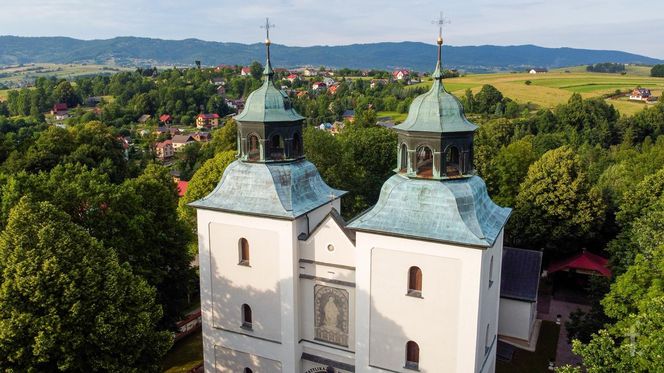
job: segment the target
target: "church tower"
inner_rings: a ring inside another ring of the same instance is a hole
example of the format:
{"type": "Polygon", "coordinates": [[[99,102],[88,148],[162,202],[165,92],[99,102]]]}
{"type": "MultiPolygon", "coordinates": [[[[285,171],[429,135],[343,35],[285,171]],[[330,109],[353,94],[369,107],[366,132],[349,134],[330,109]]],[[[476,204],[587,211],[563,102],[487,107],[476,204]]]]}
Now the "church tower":
{"type": "Polygon", "coordinates": [[[267,22],[268,37],[265,42],[267,55],[262,86],[248,97],[243,111],[235,117],[238,123],[238,159],[227,167],[217,187],[207,196],[191,204],[197,211],[205,368],[205,372],[299,372],[302,352],[300,345],[299,270],[298,236],[308,234],[333,208],[340,210],[340,198],[345,192],[330,188],[321,178],[314,165],[304,158],[302,139],[303,119],[293,108],[289,97],[275,86],[270,54],[269,22],[267,22]]]}
{"type": "Polygon", "coordinates": [[[443,39],[438,36],[438,57],[431,89],[413,100],[406,121],[394,127],[398,134],[398,163],[393,176],[385,182],[376,205],[349,223],[348,228],[356,232],[356,372],[405,372],[413,370],[424,372],[491,372],[495,370],[503,231],[511,210],[497,206],[489,197],[483,180],[475,174],[473,167],[473,137],[477,126],[466,119],[461,103],[444,89],[441,59],[443,39]]]}

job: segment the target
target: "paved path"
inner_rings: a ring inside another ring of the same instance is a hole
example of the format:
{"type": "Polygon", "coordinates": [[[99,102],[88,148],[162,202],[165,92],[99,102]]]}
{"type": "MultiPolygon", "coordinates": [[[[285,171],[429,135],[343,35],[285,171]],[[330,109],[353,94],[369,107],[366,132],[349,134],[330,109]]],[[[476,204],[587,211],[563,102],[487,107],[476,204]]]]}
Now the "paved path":
{"type": "Polygon", "coordinates": [[[540,295],[539,303],[541,298],[543,304],[549,303],[548,312],[544,309],[538,308],[538,318],[543,320],[556,321],[556,316],[561,314],[561,325],[556,356],[556,366],[559,366],[567,364],[577,365],[581,363],[581,358],[573,353],[571,350],[571,346],[567,340],[567,331],[565,327],[565,321],[569,320],[569,314],[579,308],[587,311],[590,307],[586,305],[582,305],[553,299],[548,295],[540,295]],[[544,297],[548,297],[548,299],[543,299],[544,297]]]}

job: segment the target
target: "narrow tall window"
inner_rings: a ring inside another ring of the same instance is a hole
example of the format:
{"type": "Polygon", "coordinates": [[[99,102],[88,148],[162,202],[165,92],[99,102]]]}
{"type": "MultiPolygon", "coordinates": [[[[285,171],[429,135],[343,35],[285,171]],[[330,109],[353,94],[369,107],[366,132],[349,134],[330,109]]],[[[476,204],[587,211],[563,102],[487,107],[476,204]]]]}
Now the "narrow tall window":
{"type": "Polygon", "coordinates": [[[238,247],[239,253],[239,265],[243,265],[248,266],[250,265],[250,257],[249,246],[248,242],[245,238],[241,238],[239,241],[238,247]]]}
{"type": "Polygon", "coordinates": [[[296,132],[293,136],[293,151],[292,158],[296,158],[302,155],[302,142],[300,134],[296,132]]]}
{"type": "Polygon", "coordinates": [[[242,315],[242,327],[246,329],[252,329],[252,311],[250,306],[246,304],[243,304],[241,309],[242,315]]]}
{"type": "Polygon", "coordinates": [[[489,275],[489,287],[491,287],[494,282],[493,279],[493,271],[494,261],[494,257],[492,256],[490,260],[489,275]]]}
{"type": "Polygon", "coordinates": [[[408,155],[406,143],[401,145],[400,154],[400,172],[407,172],[408,166],[407,160],[408,155]]]}
{"type": "Polygon", "coordinates": [[[460,153],[457,147],[452,146],[447,150],[446,159],[446,175],[451,177],[452,176],[457,176],[461,174],[460,153]]]}
{"type": "Polygon", "coordinates": [[[271,149],[271,150],[270,154],[272,159],[279,160],[284,158],[284,150],[283,141],[281,136],[277,134],[276,134],[272,136],[270,145],[271,149]]]}
{"type": "Polygon", "coordinates": [[[416,150],[416,160],[417,176],[427,178],[432,177],[433,173],[433,154],[432,149],[426,146],[422,146],[416,150]]]}
{"type": "Polygon", "coordinates": [[[419,366],[419,347],[417,343],[413,341],[408,341],[406,345],[406,357],[405,368],[410,369],[417,370],[419,366]]]}
{"type": "Polygon", "coordinates": [[[421,297],[422,289],[422,270],[418,267],[414,266],[410,267],[408,275],[408,290],[407,295],[421,297]]]}
{"type": "Polygon", "coordinates": [[[260,159],[260,149],[258,136],[254,134],[250,134],[247,139],[248,145],[248,160],[252,161],[256,161],[260,159]]]}
{"type": "Polygon", "coordinates": [[[252,369],[251,369],[247,367],[245,369],[244,367],[243,373],[253,373],[252,369]]]}

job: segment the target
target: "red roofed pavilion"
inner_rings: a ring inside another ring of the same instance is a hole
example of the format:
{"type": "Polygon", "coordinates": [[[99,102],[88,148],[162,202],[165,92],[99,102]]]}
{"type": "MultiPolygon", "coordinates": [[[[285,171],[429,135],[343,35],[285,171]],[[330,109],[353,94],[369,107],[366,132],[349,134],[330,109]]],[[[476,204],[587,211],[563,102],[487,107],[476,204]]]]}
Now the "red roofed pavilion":
{"type": "Polygon", "coordinates": [[[598,275],[611,278],[612,274],[608,266],[608,259],[584,250],[582,252],[568,259],[567,259],[552,263],[547,269],[548,273],[552,273],[560,271],[567,271],[574,270],[578,273],[590,275],[598,275]]]}

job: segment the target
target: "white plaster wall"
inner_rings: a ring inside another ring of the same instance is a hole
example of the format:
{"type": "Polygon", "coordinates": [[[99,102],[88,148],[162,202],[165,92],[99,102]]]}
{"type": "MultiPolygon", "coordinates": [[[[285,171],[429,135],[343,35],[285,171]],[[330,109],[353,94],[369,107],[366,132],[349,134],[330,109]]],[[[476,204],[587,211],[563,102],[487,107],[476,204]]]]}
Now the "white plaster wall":
{"type": "Polygon", "coordinates": [[[245,368],[250,368],[254,372],[274,372],[276,373],[281,372],[281,362],[252,354],[219,346],[215,348],[215,371],[222,373],[239,373],[243,372],[245,368]]]}
{"type": "Polygon", "coordinates": [[[533,310],[536,310],[536,303],[521,301],[505,298],[501,298],[500,303],[500,312],[498,333],[503,336],[518,338],[524,340],[529,340],[531,329],[535,321],[533,310]]]}
{"type": "Polygon", "coordinates": [[[297,302],[299,296],[297,276],[298,264],[296,235],[298,222],[205,210],[197,210],[201,289],[201,303],[203,326],[205,368],[207,372],[215,372],[215,346],[248,353],[280,362],[283,372],[296,372],[300,370],[301,349],[298,345],[299,330],[297,302]],[[245,298],[257,304],[252,306],[255,332],[230,327],[237,324],[240,314],[231,309],[236,306],[238,311],[245,298]],[[251,268],[237,266],[239,256],[237,241],[240,235],[246,235],[250,245],[251,268]],[[261,272],[251,270],[261,268],[261,272]]]}
{"type": "Polygon", "coordinates": [[[480,293],[478,329],[476,372],[489,372],[496,353],[500,296],[500,288],[503,246],[503,232],[501,232],[497,238],[493,246],[483,251],[482,257],[481,280],[479,289],[480,293]],[[487,324],[489,327],[489,337],[487,342],[486,334],[487,324]],[[490,270],[491,266],[491,258],[493,258],[493,271],[490,270]]]}
{"type": "Polygon", "coordinates": [[[358,372],[380,372],[384,369],[399,372],[409,372],[404,368],[405,358],[405,345],[408,340],[415,340],[420,346],[420,372],[474,372],[476,363],[476,342],[478,338],[479,303],[482,255],[483,250],[374,234],[358,231],[356,254],[357,302],[356,361],[358,372]],[[408,267],[418,265],[423,271],[423,299],[406,296],[408,267]]]}
{"type": "Polygon", "coordinates": [[[335,220],[328,216],[317,230],[311,233],[311,235],[307,240],[300,243],[300,257],[303,259],[326,263],[332,263],[336,265],[341,265],[355,267],[355,247],[338,225],[335,220]],[[332,252],[327,249],[329,244],[333,245],[334,249],[332,252]]]}
{"type": "Polygon", "coordinates": [[[214,327],[251,335],[275,341],[281,341],[281,315],[277,310],[281,309],[280,294],[280,268],[274,264],[280,260],[278,247],[279,235],[276,230],[281,224],[274,222],[272,227],[267,224],[263,224],[264,229],[233,224],[213,223],[209,224],[211,252],[212,256],[210,266],[212,275],[213,323],[214,327]],[[250,260],[249,266],[239,265],[239,250],[238,243],[241,238],[246,238],[249,244],[250,260]],[[241,304],[247,304],[252,308],[253,330],[249,331],[242,328],[241,304]]]}

